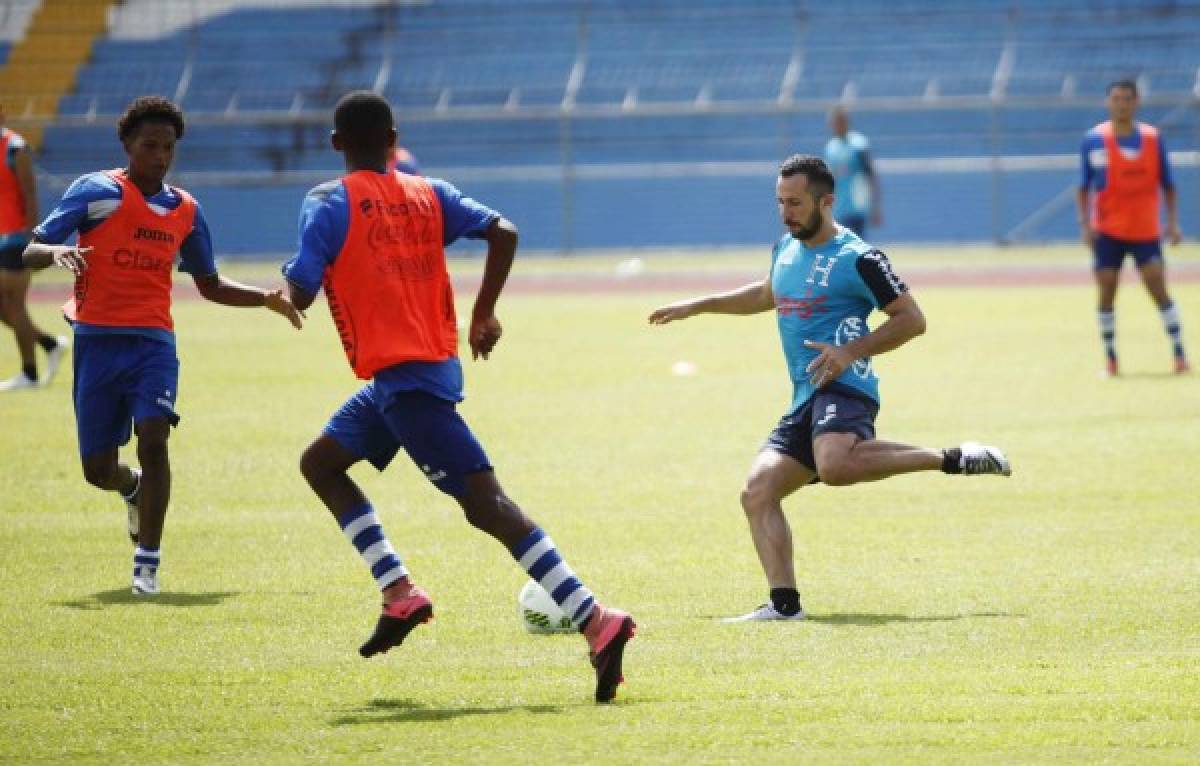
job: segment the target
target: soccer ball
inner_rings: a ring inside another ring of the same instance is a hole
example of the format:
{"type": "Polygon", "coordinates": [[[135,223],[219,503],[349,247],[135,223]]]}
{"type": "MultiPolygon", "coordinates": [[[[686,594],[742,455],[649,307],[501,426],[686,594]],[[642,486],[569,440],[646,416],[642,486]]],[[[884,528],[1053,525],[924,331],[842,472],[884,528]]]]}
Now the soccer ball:
{"type": "Polygon", "coordinates": [[[574,631],[571,620],[559,607],[549,594],[535,580],[531,579],[522,587],[518,597],[518,618],[526,631],[535,634],[569,633],[574,631]]]}

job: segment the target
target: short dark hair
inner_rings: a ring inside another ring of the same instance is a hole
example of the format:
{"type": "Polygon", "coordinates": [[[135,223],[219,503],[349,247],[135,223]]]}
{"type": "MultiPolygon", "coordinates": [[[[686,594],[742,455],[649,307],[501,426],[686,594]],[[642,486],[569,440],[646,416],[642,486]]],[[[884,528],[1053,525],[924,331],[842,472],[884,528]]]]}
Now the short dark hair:
{"type": "Polygon", "coordinates": [[[816,198],[833,192],[835,183],[834,178],[828,167],[821,158],[810,155],[797,154],[789,157],[782,163],[779,173],[781,177],[787,178],[797,175],[804,175],[808,181],[809,190],[816,198]]]}
{"type": "Polygon", "coordinates": [[[169,100],[160,96],[144,96],[135,99],[129,106],[118,121],[118,136],[122,142],[133,136],[141,124],[148,122],[167,124],[174,128],[177,140],[183,137],[185,130],[184,116],[179,107],[169,100]]]}
{"type": "Polygon", "coordinates": [[[1115,89],[1119,88],[1128,89],[1136,99],[1138,95],[1138,89],[1136,81],[1131,78],[1123,78],[1111,82],[1106,89],[1106,95],[1111,93],[1115,89]]]}
{"type": "Polygon", "coordinates": [[[336,132],[341,135],[348,148],[359,150],[376,150],[386,148],[391,132],[394,128],[394,116],[387,101],[372,91],[360,90],[348,93],[339,100],[334,110],[334,127],[336,132]]]}

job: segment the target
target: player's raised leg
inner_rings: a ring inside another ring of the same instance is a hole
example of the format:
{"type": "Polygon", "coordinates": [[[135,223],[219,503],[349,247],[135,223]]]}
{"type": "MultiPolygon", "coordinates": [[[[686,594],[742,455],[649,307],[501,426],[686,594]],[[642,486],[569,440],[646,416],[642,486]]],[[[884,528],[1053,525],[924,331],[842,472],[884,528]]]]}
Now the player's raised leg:
{"type": "MultiPolygon", "coordinates": [[[[334,517],[350,544],[358,552],[383,596],[383,608],[372,634],[358,650],[362,657],[371,657],[401,644],[415,626],[433,619],[433,604],[424,591],[415,586],[370,503],[346,471],[362,458],[341,443],[327,430],[303,452],[300,461],[300,471],[334,517]]],[[[352,430],[354,413],[369,414],[361,392],[346,403],[331,422],[328,429],[342,429],[338,435],[365,449],[370,428],[358,430],[361,440],[355,443],[352,430]]],[[[396,446],[391,444],[391,454],[395,454],[396,446]]]]}

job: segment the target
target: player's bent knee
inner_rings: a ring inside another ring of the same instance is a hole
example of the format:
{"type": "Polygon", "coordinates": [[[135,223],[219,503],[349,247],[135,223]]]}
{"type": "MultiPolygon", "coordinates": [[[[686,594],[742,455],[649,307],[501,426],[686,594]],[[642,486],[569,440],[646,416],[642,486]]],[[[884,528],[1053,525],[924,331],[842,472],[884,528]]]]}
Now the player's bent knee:
{"type": "Polygon", "coordinates": [[[746,484],[740,495],[740,501],[744,511],[748,516],[755,515],[773,507],[780,498],[772,483],[764,478],[752,477],[746,484]]]}
{"type": "Polygon", "coordinates": [[[856,483],[859,479],[859,472],[847,461],[832,461],[818,467],[818,473],[822,482],[829,486],[847,486],[856,483]]]}

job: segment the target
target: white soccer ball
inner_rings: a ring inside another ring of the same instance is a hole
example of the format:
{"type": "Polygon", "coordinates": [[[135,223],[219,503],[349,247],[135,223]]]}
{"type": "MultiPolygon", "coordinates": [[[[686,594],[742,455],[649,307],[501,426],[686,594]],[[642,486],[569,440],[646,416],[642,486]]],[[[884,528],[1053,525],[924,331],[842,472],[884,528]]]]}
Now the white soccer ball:
{"type": "Polygon", "coordinates": [[[522,587],[518,597],[518,617],[526,632],[537,634],[574,633],[574,628],[570,619],[559,607],[549,594],[535,580],[531,579],[522,587]]]}

